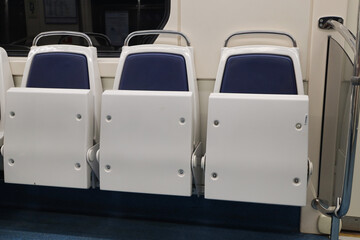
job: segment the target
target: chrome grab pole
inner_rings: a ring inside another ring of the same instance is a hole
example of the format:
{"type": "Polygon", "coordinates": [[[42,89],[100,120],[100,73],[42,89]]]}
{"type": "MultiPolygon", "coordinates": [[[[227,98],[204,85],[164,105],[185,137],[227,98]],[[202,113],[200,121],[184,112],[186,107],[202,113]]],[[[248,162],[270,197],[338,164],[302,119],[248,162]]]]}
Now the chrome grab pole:
{"type": "Polygon", "coordinates": [[[348,146],[348,153],[346,157],[346,161],[343,192],[340,207],[336,214],[340,218],[346,215],[349,209],[350,205],[352,186],[355,161],[356,148],[358,131],[359,115],[359,96],[360,74],[360,6],[359,4],[358,15],[358,20],[356,42],[356,47],[354,57],[354,75],[351,82],[351,101],[350,124],[348,146]]]}
{"type": "Polygon", "coordinates": [[[339,231],[340,219],[347,214],[350,206],[354,170],[356,150],[357,138],[358,133],[359,111],[359,94],[360,72],[359,64],[360,62],[359,55],[360,49],[360,42],[359,44],[360,36],[360,9],[359,7],[358,18],[358,25],[356,41],[356,47],[354,57],[354,75],[351,82],[351,95],[350,99],[351,103],[350,118],[350,124],[349,126],[347,150],[345,168],[343,188],[342,196],[338,198],[338,207],[336,211],[332,214],[331,231],[330,240],[339,240],[339,231]]]}

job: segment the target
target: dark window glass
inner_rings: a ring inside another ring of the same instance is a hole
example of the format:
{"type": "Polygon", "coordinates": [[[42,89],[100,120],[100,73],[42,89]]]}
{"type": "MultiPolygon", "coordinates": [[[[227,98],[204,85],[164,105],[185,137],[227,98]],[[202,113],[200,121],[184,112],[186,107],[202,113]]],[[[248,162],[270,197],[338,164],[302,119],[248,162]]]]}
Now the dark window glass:
{"type": "MultiPolygon", "coordinates": [[[[26,56],[32,44],[33,38],[41,32],[62,30],[65,31],[77,31],[87,33],[90,37],[94,45],[98,50],[99,56],[119,56],[124,40],[129,33],[139,30],[154,29],[162,29],[165,25],[169,17],[170,5],[170,0],[70,0],[0,0],[0,46],[6,49],[10,56],[26,56]]],[[[86,42],[82,38],[63,35],[43,38],[38,43],[38,45],[53,44],[74,44],[86,46],[86,42]]],[[[156,36],[145,36],[141,37],[135,37],[130,44],[151,43],[156,39],[156,36]]]]}

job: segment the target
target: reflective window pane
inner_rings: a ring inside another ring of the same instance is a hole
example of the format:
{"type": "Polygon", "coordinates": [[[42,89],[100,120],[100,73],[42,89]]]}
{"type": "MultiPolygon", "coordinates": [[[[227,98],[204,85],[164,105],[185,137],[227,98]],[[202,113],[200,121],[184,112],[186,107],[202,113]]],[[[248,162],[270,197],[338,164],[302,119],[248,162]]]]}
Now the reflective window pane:
{"type": "MultiPolygon", "coordinates": [[[[10,0],[0,0],[0,46],[6,49],[9,55],[15,55],[26,56],[32,44],[33,38],[41,32],[58,30],[65,31],[76,31],[83,32],[89,35],[95,47],[98,48],[99,55],[109,56],[113,55],[118,57],[125,38],[129,33],[137,30],[156,29],[162,29],[165,25],[169,17],[170,5],[170,0],[123,0],[119,1],[113,0],[10,0]]],[[[87,45],[85,41],[78,37],[73,37],[65,35],[61,36],[42,38],[37,45],[52,44],[72,44],[87,45]]],[[[130,44],[151,43],[155,40],[156,36],[146,36],[134,38],[130,44]]]]}

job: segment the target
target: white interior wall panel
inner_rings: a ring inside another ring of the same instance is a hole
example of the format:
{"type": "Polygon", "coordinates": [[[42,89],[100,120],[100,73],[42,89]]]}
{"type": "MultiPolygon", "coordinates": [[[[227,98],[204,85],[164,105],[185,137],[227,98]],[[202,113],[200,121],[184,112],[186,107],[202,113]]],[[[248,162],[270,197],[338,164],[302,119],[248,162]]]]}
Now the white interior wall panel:
{"type": "Polygon", "coordinates": [[[225,0],[220,2],[217,0],[181,0],[181,31],[189,37],[195,50],[195,60],[197,77],[203,79],[215,78],[218,65],[220,58],[220,52],[226,38],[232,33],[237,31],[256,30],[271,30],[288,32],[297,40],[300,52],[303,76],[306,76],[306,72],[310,22],[311,0],[241,0],[225,0]]]}

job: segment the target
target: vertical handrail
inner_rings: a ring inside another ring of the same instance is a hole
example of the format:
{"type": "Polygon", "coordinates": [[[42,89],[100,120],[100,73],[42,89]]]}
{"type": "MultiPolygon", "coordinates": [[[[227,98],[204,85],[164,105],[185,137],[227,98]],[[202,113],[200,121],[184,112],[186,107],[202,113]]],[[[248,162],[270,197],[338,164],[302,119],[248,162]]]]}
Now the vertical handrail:
{"type": "Polygon", "coordinates": [[[356,43],[356,47],[354,55],[354,77],[352,78],[351,91],[351,107],[350,126],[349,131],[348,150],[346,160],[344,182],[342,197],[339,210],[335,214],[340,218],[346,215],[349,209],[350,205],[352,187],[354,167],[355,163],[355,159],[357,139],[357,132],[359,117],[359,100],[360,66],[360,5],[359,3],[358,15],[357,28],[356,43]]]}

